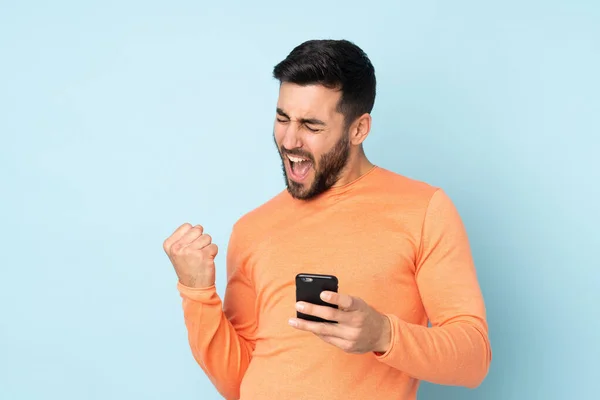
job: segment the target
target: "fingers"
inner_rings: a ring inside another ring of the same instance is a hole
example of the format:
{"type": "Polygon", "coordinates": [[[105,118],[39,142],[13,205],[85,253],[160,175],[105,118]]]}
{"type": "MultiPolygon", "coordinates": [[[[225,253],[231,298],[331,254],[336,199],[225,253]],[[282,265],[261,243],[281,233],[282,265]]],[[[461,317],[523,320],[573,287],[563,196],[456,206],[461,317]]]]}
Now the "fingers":
{"type": "Polygon", "coordinates": [[[353,344],[353,342],[343,338],[335,336],[331,336],[317,335],[323,341],[339,348],[344,351],[350,353],[360,353],[359,351],[355,351],[353,344]]]}
{"type": "Polygon", "coordinates": [[[295,318],[291,318],[288,323],[296,329],[304,331],[311,332],[319,336],[332,337],[340,337],[341,333],[340,328],[338,324],[309,321],[303,319],[295,318]]]}
{"type": "Polygon", "coordinates": [[[178,228],[170,237],[165,240],[163,245],[165,252],[170,256],[180,252],[184,249],[201,250],[205,253],[208,258],[215,258],[218,253],[218,249],[217,245],[213,244],[211,236],[203,233],[203,227],[200,225],[193,226],[189,223],[185,223],[178,228]]]}
{"type": "Polygon", "coordinates": [[[211,243],[203,249],[206,252],[207,256],[214,259],[217,256],[218,252],[218,247],[216,244],[212,243],[211,243]]]}
{"type": "Polygon", "coordinates": [[[206,234],[201,234],[195,239],[186,246],[192,249],[202,249],[212,243],[212,238],[210,235],[206,234]]]}
{"type": "Polygon", "coordinates": [[[323,291],[321,294],[321,299],[326,302],[337,305],[340,310],[349,311],[357,311],[360,307],[360,302],[355,298],[351,296],[334,292],[328,291],[323,291]]]}
{"type": "Polygon", "coordinates": [[[164,241],[163,246],[165,252],[169,253],[171,248],[173,244],[180,240],[191,228],[192,230],[192,225],[188,223],[185,223],[180,226],[164,241]]]}
{"type": "Polygon", "coordinates": [[[359,353],[361,352],[356,345],[357,334],[355,329],[350,329],[346,326],[337,324],[308,321],[300,319],[294,318],[289,320],[290,325],[299,330],[313,333],[323,341],[337,347],[346,352],[353,353],[359,353]]]}
{"type": "Polygon", "coordinates": [[[201,225],[197,225],[187,231],[176,243],[177,245],[181,247],[185,247],[191,244],[203,234],[203,228],[201,225]]]}
{"type": "Polygon", "coordinates": [[[322,318],[327,320],[332,321],[342,322],[346,320],[347,316],[341,311],[337,309],[328,306],[324,306],[303,302],[298,302],[296,305],[297,312],[298,311],[305,314],[314,316],[322,318]]]}

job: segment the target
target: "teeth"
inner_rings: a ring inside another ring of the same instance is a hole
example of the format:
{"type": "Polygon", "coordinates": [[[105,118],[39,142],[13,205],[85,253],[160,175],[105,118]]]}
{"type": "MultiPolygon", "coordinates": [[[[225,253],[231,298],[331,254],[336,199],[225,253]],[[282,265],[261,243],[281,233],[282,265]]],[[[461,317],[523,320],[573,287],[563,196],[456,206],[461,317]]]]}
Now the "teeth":
{"type": "Polygon", "coordinates": [[[309,160],[300,157],[289,155],[287,155],[290,161],[294,162],[298,162],[307,161],[309,160]]]}

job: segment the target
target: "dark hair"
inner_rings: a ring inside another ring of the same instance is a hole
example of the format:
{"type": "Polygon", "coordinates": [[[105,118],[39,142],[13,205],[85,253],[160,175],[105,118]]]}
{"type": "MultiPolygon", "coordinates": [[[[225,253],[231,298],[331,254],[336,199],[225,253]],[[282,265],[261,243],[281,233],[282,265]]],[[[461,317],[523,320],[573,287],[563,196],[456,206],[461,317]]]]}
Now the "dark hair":
{"type": "Polygon", "coordinates": [[[286,58],[274,67],[273,76],[280,81],[301,85],[320,84],[328,88],[341,90],[342,94],[337,110],[344,115],[347,127],[357,118],[364,113],[371,113],[374,104],[376,92],[376,81],[374,68],[364,51],[350,41],[344,40],[309,40],[295,47],[286,58]]]}

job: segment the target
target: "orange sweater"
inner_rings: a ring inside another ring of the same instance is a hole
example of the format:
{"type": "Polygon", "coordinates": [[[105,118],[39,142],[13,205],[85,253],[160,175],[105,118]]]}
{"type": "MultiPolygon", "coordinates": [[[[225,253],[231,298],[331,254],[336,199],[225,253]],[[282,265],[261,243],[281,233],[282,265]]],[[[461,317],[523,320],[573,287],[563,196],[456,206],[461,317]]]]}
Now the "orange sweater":
{"type": "Polygon", "coordinates": [[[332,189],[312,201],[296,201],[285,191],[243,217],[234,225],[227,251],[227,289],[222,303],[214,287],[195,289],[178,284],[193,356],[224,398],[245,400],[302,399],[415,399],[419,381],[474,387],[480,384],[487,373],[491,358],[484,304],[478,283],[467,237],[459,215],[447,195],[441,190],[375,166],[369,172],[350,184],[332,189]],[[296,330],[288,325],[288,319],[295,316],[295,275],[304,272],[336,275],[339,280],[339,291],[362,299],[389,318],[392,326],[392,346],[386,354],[349,354],[322,341],[311,333],[296,330]]]}

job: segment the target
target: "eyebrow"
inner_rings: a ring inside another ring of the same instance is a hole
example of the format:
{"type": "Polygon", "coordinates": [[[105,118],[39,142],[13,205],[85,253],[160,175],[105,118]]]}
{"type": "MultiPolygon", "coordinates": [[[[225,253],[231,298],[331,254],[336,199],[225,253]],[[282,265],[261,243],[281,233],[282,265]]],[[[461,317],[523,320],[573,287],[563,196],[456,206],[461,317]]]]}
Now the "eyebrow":
{"type": "MultiPolygon", "coordinates": [[[[318,119],[312,118],[301,118],[300,120],[299,118],[299,122],[305,124],[319,125],[326,126],[326,123],[318,119]]],[[[282,109],[278,108],[276,110],[279,115],[288,119],[291,119],[282,109]]]]}

